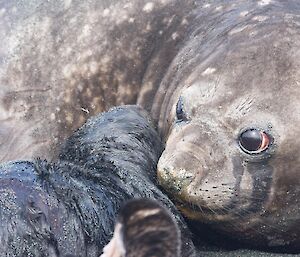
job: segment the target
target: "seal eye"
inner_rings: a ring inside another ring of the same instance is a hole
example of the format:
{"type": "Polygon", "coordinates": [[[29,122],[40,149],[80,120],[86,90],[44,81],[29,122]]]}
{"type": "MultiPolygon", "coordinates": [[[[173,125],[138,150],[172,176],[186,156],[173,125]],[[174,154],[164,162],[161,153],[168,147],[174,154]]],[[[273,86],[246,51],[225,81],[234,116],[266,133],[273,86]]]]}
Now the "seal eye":
{"type": "Polygon", "coordinates": [[[241,148],[244,152],[252,154],[259,153],[260,153],[268,148],[270,144],[270,139],[269,135],[264,132],[257,129],[247,129],[246,131],[242,132],[239,138],[239,144],[241,148]]]}
{"type": "Polygon", "coordinates": [[[178,101],[176,105],[176,113],[177,121],[187,121],[187,118],[185,112],[184,114],[183,104],[183,100],[181,96],[180,96],[178,101]]]}

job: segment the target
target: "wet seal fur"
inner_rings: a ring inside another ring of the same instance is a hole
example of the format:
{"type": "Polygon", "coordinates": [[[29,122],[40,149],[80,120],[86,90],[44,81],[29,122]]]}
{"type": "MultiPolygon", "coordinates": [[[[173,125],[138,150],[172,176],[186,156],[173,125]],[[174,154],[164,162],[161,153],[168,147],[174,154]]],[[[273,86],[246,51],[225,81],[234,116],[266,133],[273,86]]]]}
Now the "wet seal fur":
{"type": "Polygon", "coordinates": [[[5,163],[0,166],[0,226],[1,252],[8,256],[55,256],[59,257],[68,256],[100,256],[103,248],[109,241],[113,232],[114,222],[119,209],[128,199],[146,197],[155,199],[172,211],[172,216],[182,230],[183,236],[183,256],[193,256],[193,245],[190,239],[190,234],[184,221],[171,201],[156,187],[155,169],[162,147],[160,138],[152,125],[149,117],[140,107],[126,106],[116,108],[107,113],[92,118],[68,139],[61,150],[59,160],[52,164],[45,161],[18,161],[5,163]]]}
{"type": "Polygon", "coordinates": [[[143,198],[129,201],[122,207],[118,215],[117,221],[115,226],[114,235],[109,244],[104,247],[104,253],[99,257],[145,257],[149,256],[158,257],[181,257],[181,247],[180,232],[170,212],[157,202],[152,200],[143,198]]]}
{"type": "Polygon", "coordinates": [[[58,1],[54,2],[34,1],[26,7],[19,0],[1,3],[1,20],[0,73],[1,93],[0,160],[27,158],[36,155],[57,156],[57,145],[83,123],[87,117],[115,105],[126,103],[137,103],[146,108],[157,122],[159,132],[166,144],[166,148],[159,162],[158,171],[160,182],[187,217],[196,222],[207,224],[215,230],[248,244],[275,250],[300,252],[299,176],[300,160],[298,153],[300,143],[299,130],[300,117],[299,102],[300,39],[299,0],[284,1],[280,0],[178,1],[159,0],[151,1],[58,1]],[[255,127],[273,136],[272,144],[262,154],[250,155],[240,149],[238,138],[243,129],[255,127]],[[182,98],[182,111],[184,119],[176,119],[176,104],[182,98]]]}

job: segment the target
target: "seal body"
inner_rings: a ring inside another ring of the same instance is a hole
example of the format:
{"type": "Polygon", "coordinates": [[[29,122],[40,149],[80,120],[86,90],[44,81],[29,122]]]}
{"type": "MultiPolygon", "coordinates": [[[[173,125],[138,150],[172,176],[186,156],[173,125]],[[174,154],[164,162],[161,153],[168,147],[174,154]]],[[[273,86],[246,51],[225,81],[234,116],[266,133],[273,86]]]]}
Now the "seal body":
{"type": "Polygon", "coordinates": [[[105,110],[110,106],[125,103],[137,103],[149,110],[157,123],[159,132],[167,145],[158,164],[158,176],[160,183],[169,193],[186,216],[196,222],[207,224],[220,232],[252,245],[290,251],[299,251],[299,174],[300,161],[297,152],[300,143],[298,126],[300,121],[299,100],[299,4],[297,0],[286,1],[276,0],[178,1],[159,0],[153,1],[83,1],[69,1],[49,2],[35,1],[25,7],[19,0],[1,4],[1,34],[4,38],[0,49],[1,59],[1,128],[1,160],[28,158],[38,155],[56,157],[59,143],[81,125],[89,115],[105,110]]]}
{"type": "Polygon", "coordinates": [[[116,214],[123,203],[130,199],[137,197],[146,197],[155,199],[172,211],[171,221],[177,222],[183,234],[183,247],[186,252],[183,256],[193,256],[193,247],[187,226],[171,201],[155,186],[155,167],[161,152],[161,141],[148,116],[140,108],[131,106],[117,108],[91,119],[67,140],[60,152],[58,161],[52,164],[40,160],[32,162],[27,161],[11,162],[0,165],[0,215],[1,223],[0,228],[1,252],[8,256],[100,256],[102,249],[108,242],[112,234],[116,214]]]}
{"type": "Polygon", "coordinates": [[[155,96],[161,80],[177,52],[188,22],[185,18],[189,12],[183,14],[182,9],[187,11],[193,8],[188,1],[171,2],[167,1],[107,1],[109,0],[83,2],[78,0],[70,1],[47,2],[40,0],[24,5],[22,1],[17,0],[7,3],[3,2],[0,6],[1,14],[1,36],[2,40],[0,52],[0,111],[1,115],[0,140],[1,149],[0,160],[29,159],[35,156],[56,158],[60,143],[91,116],[117,105],[138,103],[148,110],[152,109],[155,96]]]}

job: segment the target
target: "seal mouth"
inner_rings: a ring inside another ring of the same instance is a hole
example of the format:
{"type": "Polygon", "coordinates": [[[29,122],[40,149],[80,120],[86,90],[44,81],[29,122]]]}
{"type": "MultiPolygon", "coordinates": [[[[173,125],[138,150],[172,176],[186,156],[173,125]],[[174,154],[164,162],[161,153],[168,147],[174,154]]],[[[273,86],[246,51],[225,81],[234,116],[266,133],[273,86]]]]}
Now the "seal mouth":
{"type": "Polygon", "coordinates": [[[259,213],[251,212],[251,209],[244,209],[239,207],[235,207],[231,208],[230,207],[218,208],[211,208],[206,206],[193,203],[189,203],[178,200],[176,203],[177,208],[187,217],[192,220],[195,220],[210,224],[221,223],[227,223],[235,221],[241,222],[241,221],[249,219],[249,215],[253,218],[255,216],[259,216],[259,213]]]}
{"type": "Polygon", "coordinates": [[[181,203],[176,203],[177,208],[187,217],[192,220],[196,220],[201,221],[205,223],[228,222],[237,219],[226,209],[214,209],[203,206],[197,204],[180,202],[181,203]]]}

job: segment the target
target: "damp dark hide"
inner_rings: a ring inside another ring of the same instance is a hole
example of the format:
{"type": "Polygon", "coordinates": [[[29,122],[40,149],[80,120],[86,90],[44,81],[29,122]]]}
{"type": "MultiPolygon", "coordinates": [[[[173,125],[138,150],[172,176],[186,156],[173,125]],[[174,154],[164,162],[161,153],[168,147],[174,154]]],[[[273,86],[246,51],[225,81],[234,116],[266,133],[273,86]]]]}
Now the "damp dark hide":
{"type": "Polygon", "coordinates": [[[51,256],[99,256],[104,245],[107,244],[112,235],[116,215],[121,205],[126,201],[133,198],[147,197],[157,199],[172,211],[182,231],[183,246],[186,256],[190,256],[193,247],[189,237],[189,232],[182,218],[172,203],[156,186],[156,164],[162,150],[162,144],[147,114],[140,107],[130,106],[115,108],[108,112],[92,118],[68,139],[61,149],[59,159],[54,163],[38,160],[33,162],[23,161],[18,161],[2,164],[0,168],[0,231],[1,251],[0,256],[30,256],[34,257],[51,256]]]}

